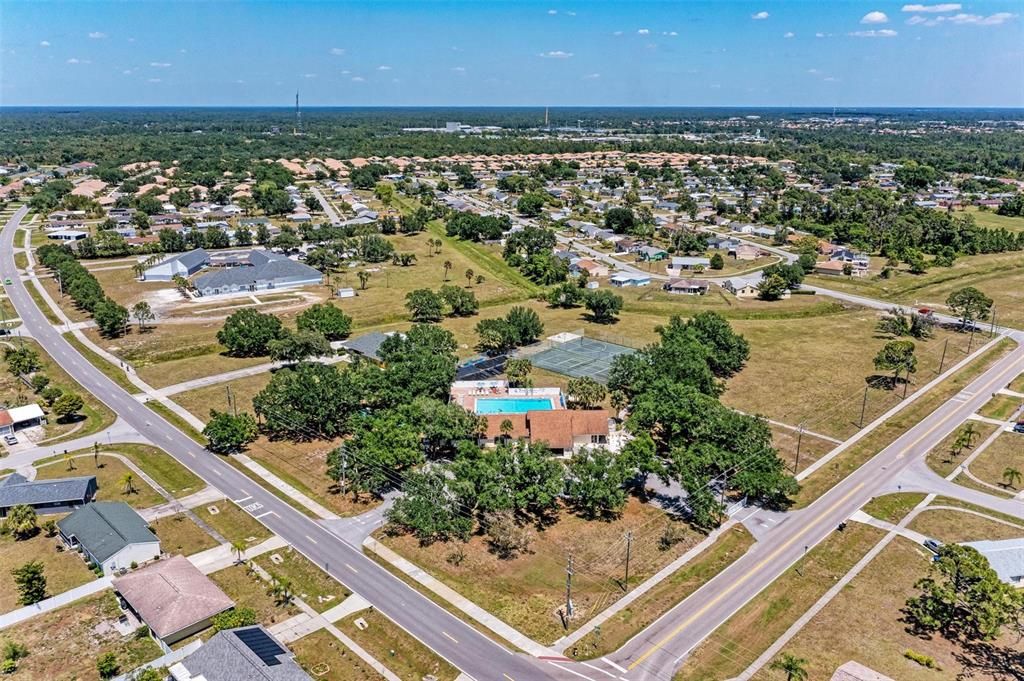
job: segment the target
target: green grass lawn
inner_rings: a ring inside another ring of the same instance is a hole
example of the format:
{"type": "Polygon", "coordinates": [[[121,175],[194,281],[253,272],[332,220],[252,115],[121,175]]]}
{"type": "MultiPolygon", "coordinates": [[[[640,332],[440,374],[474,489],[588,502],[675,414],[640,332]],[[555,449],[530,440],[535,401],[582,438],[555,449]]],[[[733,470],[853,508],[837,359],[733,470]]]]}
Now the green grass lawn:
{"type": "Polygon", "coordinates": [[[173,400],[198,418],[205,421],[209,419],[211,409],[225,411],[229,409],[227,399],[229,389],[239,412],[253,413],[252,400],[269,382],[272,376],[271,372],[266,372],[218,384],[179,393],[172,396],[173,400]]]}
{"type": "Polygon", "coordinates": [[[343,619],[336,623],[337,627],[404,681],[417,681],[429,675],[433,675],[440,681],[454,681],[459,674],[457,670],[379,612],[374,610],[366,610],[343,619]],[[354,625],[354,621],[361,617],[369,626],[363,631],[354,625]]]}
{"type": "MultiPolygon", "coordinates": [[[[783,650],[808,661],[808,679],[828,679],[839,665],[854,660],[892,678],[902,681],[954,681],[961,678],[991,678],[988,668],[970,663],[974,656],[940,636],[922,637],[909,632],[902,611],[908,598],[918,594],[913,584],[928,573],[930,553],[905,538],[896,537],[861,573],[800,631],[783,650]],[[934,658],[939,669],[929,669],[904,657],[908,649],[934,658]]],[[[1013,646],[1019,652],[1023,647],[1010,636],[1006,634],[995,642],[998,650],[1013,646]]],[[[783,675],[765,670],[754,678],[781,679],[783,675]]]]}
{"type": "Polygon", "coordinates": [[[1021,374],[1009,384],[1008,388],[1016,392],[1024,393],[1024,374],[1021,374]]]}
{"type": "Polygon", "coordinates": [[[926,495],[922,493],[895,493],[875,497],[861,508],[864,512],[876,518],[895,524],[899,522],[924,499],[926,495]]]}
{"type": "Polygon", "coordinates": [[[289,644],[296,657],[296,661],[315,679],[323,681],[383,681],[382,677],[327,631],[318,631],[289,644]]]}
{"type": "Polygon", "coordinates": [[[228,500],[222,500],[215,503],[202,506],[192,509],[197,516],[224,537],[229,542],[242,541],[252,545],[258,544],[271,536],[271,532],[250,515],[228,500]],[[210,513],[210,507],[217,508],[217,513],[210,513]]]}
{"type": "Polygon", "coordinates": [[[1019,232],[1024,231],[1024,218],[1020,217],[1000,215],[993,210],[981,210],[974,206],[966,208],[963,212],[973,216],[977,225],[980,227],[991,229],[1005,229],[1012,232],[1019,232]]]}
{"type": "Polygon", "coordinates": [[[491,552],[484,537],[475,535],[469,542],[437,542],[426,547],[410,536],[387,537],[381,530],[375,535],[379,540],[464,596],[538,642],[549,644],[566,634],[557,611],[564,600],[564,571],[570,551],[579,565],[587,565],[589,569],[580,571],[573,590],[576,616],[570,623],[570,629],[580,626],[622,596],[624,544],[621,540],[627,530],[634,531],[630,571],[630,584],[638,584],[700,541],[701,535],[679,522],[670,520],[663,511],[631,498],[620,518],[610,522],[588,521],[566,512],[561,513],[557,522],[536,533],[529,552],[505,561],[491,552]],[[659,549],[659,540],[670,522],[674,522],[682,540],[667,550],[659,549]]]}
{"type": "Polygon", "coordinates": [[[1014,480],[1011,484],[1009,479],[1004,477],[1004,472],[1008,469],[1014,469],[1024,474],[1024,434],[1009,432],[1004,432],[970,464],[970,471],[978,478],[989,483],[1003,488],[1009,493],[1015,494],[1024,488],[1024,481],[1014,480]]]}
{"type": "MultiPolygon", "coordinates": [[[[43,563],[45,575],[47,579],[47,596],[53,596],[94,580],[95,576],[77,552],[57,549],[64,546],[58,537],[47,537],[42,530],[32,538],[17,541],[8,533],[0,534],[0,613],[6,613],[21,607],[18,603],[18,591],[11,574],[12,570],[26,563],[37,560],[43,563]]],[[[39,516],[40,524],[56,517],[52,516],[39,516]]]]}
{"type": "Polygon", "coordinates": [[[750,601],[694,650],[674,677],[675,681],[721,681],[739,674],[779,637],[819,598],[884,536],[884,531],[853,522],[845,532],[832,534],[750,601]]]}
{"type": "Polygon", "coordinates": [[[153,478],[156,483],[175,498],[181,498],[202,490],[206,485],[200,478],[161,449],[147,445],[128,443],[101,446],[101,452],[111,451],[126,457],[132,461],[153,478]]]}
{"type": "Polygon", "coordinates": [[[953,510],[937,508],[923,511],[909,524],[909,528],[945,543],[954,543],[984,540],[999,540],[1020,538],[1024,532],[1024,522],[1014,526],[969,513],[953,510]]]}
{"type": "Polygon", "coordinates": [[[577,644],[566,651],[567,655],[576,659],[594,659],[608,654],[618,649],[631,638],[686,598],[744,554],[754,542],[753,537],[741,525],[737,525],[685,565],[621,611],[579,640],[577,644]]]}
{"type": "Polygon", "coordinates": [[[191,555],[218,545],[217,541],[196,524],[193,520],[183,513],[157,519],[150,526],[161,542],[161,549],[165,552],[172,554],[191,555]]]}
{"type": "Polygon", "coordinates": [[[1024,399],[1006,395],[998,394],[990,400],[978,410],[978,413],[983,416],[996,419],[1000,421],[1007,421],[1024,403],[1024,399]]]}
{"type": "Polygon", "coordinates": [[[268,627],[275,623],[283,621],[300,612],[295,605],[279,603],[268,591],[270,585],[244,565],[234,565],[208,575],[225,593],[233,599],[238,608],[247,607],[255,610],[258,622],[268,627]]]}
{"type": "Polygon", "coordinates": [[[976,446],[986,440],[996,429],[995,425],[977,421],[971,421],[953,431],[928,453],[926,460],[930,468],[944,477],[953,472],[973,451],[976,446]],[[972,445],[966,448],[957,456],[954,450],[953,445],[961,431],[971,425],[977,434],[973,439],[972,445]]]}
{"type": "Polygon", "coordinates": [[[251,560],[271,574],[291,580],[293,592],[306,603],[319,612],[323,612],[337,605],[351,593],[342,585],[301,554],[290,547],[262,555],[251,560]],[[282,558],[282,563],[276,563],[270,558],[275,553],[282,558]]]}
{"type": "Polygon", "coordinates": [[[77,457],[73,459],[74,469],[70,471],[62,460],[37,467],[37,479],[49,479],[82,476],[96,476],[98,488],[96,495],[97,501],[123,501],[138,509],[148,508],[164,503],[165,499],[121,461],[112,457],[100,455],[98,459],[99,467],[94,463],[93,457],[77,457]],[[126,493],[122,480],[128,474],[132,474],[134,492],[126,493]]]}

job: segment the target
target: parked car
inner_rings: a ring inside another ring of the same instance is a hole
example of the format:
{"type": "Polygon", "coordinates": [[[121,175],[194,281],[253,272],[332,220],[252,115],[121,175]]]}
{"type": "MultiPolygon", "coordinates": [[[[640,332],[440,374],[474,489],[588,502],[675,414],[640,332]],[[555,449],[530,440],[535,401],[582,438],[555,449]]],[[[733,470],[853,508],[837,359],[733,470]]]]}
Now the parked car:
{"type": "Polygon", "coordinates": [[[927,548],[937,554],[939,550],[942,547],[942,543],[937,540],[930,538],[924,539],[923,545],[927,548]]]}
{"type": "Polygon", "coordinates": [[[1020,433],[1024,434],[1024,422],[1020,422],[1016,424],[1015,424],[1013,428],[1013,432],[1020,433]]]}
{"type": "Polygon", "coordinates": [[[11,434],[6,434],[4,438],[5,443],[9,445],[13,445],[18,443],[18,440],[15,435],[11,434]]]}

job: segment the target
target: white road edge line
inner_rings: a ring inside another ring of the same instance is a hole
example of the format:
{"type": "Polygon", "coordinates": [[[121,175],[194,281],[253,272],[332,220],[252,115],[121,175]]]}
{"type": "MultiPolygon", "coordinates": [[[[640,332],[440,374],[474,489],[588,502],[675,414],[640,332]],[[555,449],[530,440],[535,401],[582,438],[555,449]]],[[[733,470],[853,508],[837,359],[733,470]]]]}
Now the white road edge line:
{"type": "Polygon", "coordinates": [[[233,500],[234,503],[239,504],[240,504],[245,501],[252,498],[252,495],[249,495],[242,498],[233,500]]]}
{"type": "Polygon", "coordinates": [[[258,519],[266,516],[272,514],[277,515],[276,512],[272,511],[268,511],[268,512],[261,513],[263,514],[252,516],[256,519],[258,519]]]}
{"type": "Polygon", "coordinates": [[[595,681],[592,678],[561,665],[555,663],[549,660],[548,663],[555,667],[560,669],[573,675],[584,679],[588,679],[588,681],[595,681]]]}
{"type": "Polygon", "coordinates": [[[586,662],[581,662],[582,665],[592,669],[605,675],[612,678],[615,678],[615,675],[600,668],[586,662]]]}
{"type": "Polygon", "coordinates": [[[625,674],[629,671],[606,657],[599,658],[604,662],[612,667],[621,673],[625,674]]]}

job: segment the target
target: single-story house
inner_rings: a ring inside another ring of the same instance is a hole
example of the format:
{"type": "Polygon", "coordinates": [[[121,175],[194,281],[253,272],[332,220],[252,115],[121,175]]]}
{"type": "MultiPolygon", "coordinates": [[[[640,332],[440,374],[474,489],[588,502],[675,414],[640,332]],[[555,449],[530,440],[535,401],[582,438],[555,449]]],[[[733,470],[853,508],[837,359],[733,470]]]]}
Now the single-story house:
{"type": "Polygon", "coordinates": [[[597,446],[606,444],[609,430],[609,416],[607,411],[602,409],[585,410],[563,409],[529,411],[524,414],[501,414],[485,415],[486,427],[481,444],[491,444],[506,437],[501,431],[501,424],[506,420],[512,423],[513,428],[507,437],[511,439],[525,438],[533,442],[544,442],[555,454],[569,454],[583,447],[597,446]]]}
{"type": "Polygon", "coordinates": [[[344,341],[340,344],[342,348],[350,352],[378,363],[383,361],[377,353],[383,343],[393,333],[385,333],[377,331],[373,331],[344,341]]]}
{"type": "Polygon", "coordinates": [[[57,523],[61,539],[69,548],[80,551],[90,562],[102,567],[104,574],[110,574],[142,564],[160,556],[160,541],[149,528],[145,520],[125,502],[95,502],[81,507],[57,523]]]}
{"type": "Polygon", "coordinates": [[[293,655],[262,626],[258,625],[220,631],[212,637],[197,650],[171,666],[168,670],[172,681],[311,681],[311,677],[294,661],[293,655]]]}
{"type": "Polygon", "coordinates": [[[706,257],[676,256],[672,256],[670,268],[678,270],[692,270],[701,267],[706,269],[710,267],[710,259],[706,257]]]}
{"type": "Polygon", "coordinates": [[[200,275],[193,281],[193,286],[201,295],[208,296],[243,291],[252,291],[313,285],[322,283],[322,273],[314,268],[293,260],[284,255],[258,250],[249,252],[248,265],[221,269],[200,275]]]}
{"type": "Polygon", "coordinates": [[[733,255],[738,260],[748,261],[755,260],[761,255],[761,251],[757,246],[749,244],[740,244],[729,250],[729,253],[733,255]]]}
{"type": "Polygon", "coordinates": [[[749,233],[755,236],[765,239],[770,239],[774,237],[776,230],[771,228],[765,227],[756,227],[749,233]]]}
{"type": "Polygon", "coordinates": [[[309,213],[301,212],[295,212],[288,216],[289,221],[300,223],[306,223],[311,222],[312,218],[309,213]]]}
{"type": "Polygon", "coordinates": [[[708,291],[711,283],[706,280],[694,279],[671,279],[663,285],[663,289],[669,293],[691,295],[705,295],[708,291]]]}
{"type": "Polygon", "coordinates": [[[635,287],[646,286],[651,283],[651,278],[648,274],[629,272],[618,272],[610,277],[610,282],[613,286],[622,287],[635,287]]]}
{"type": "Polygon", "coordinates": [[[830,260],[844,262],[853,264],[855,268],[867,269],[869,265],[870,259],[868,255],[864,253],[854,251],[850,249],[842,247],[838,247],[833,249],[830,255],[830,260]]]}
{"type": "Polygon", "coordinates": [[[608,276],[609,272],[609,268],[605,265],[589,259],[579,259],[571,264],[569,268],[571,272],[576,272],[585,271],[591,277],[601,277],[608,276]]]}
{"type": "Polygon", "coordinates": [[[814,269],[815,273],[825,275],[842,276],[846,268],[850,267],[850,276],[862,276],[865,270],[861,269],[850,263],[839,260],[830,260],[816,263],[814,269]]]}
{"type": "Polygon", "coordinates": [[[637,252],[638,259],[646,261],[660,261],[667,257],[667,251],[658,247],[650,246],[642,246],[637,252]]]}
{"type": "Polygon", "coordinates": [[[731,278],[722,282],[722,288],[731,293],[738,298],[752,298],[757,297],[758,292],[757,282],[743,278],[731,278]]]}
{"type": "Polygon", "coordinates": [[[171,281],[176,276],[188,277],[199,271],[210,264],[210,258],[207,252],[201,247],[193,250],[172,256],[146,269],[143,273],[143,280],[154,281],[171,281]]]}
{"type": "Polygon", "coordinates": [[[234,601],[184,556],[176,555],[166,560],[157,561],[112,581],[115,591],[136,616],[148,626],[153,636],[168,646],[209,627],[213,617],[234,607],[234,601]]]}
{"type": "Polygon", "coordinates": [[[43,411],[36,402],[22,406],[0,410],[0,435],[12,434],[18,430],[40,425],[45,422],[45,416],[43,411]]]}
{"type": "Polygon", "coordinates": [[[13,473],[0,482],[0,517],[6,517],[8,510],[14,506],[23,505],[31,506],[39,513],[59,513],[73,510],[88,503],[94,496],[97,489],[96,476],[88,476],[30,481],[19,473],[13,473]]]}
{"type": "Polygon", "coordinates": [[[706,243],[708,248],[714,250],[724,250],[728,251],[740,244],[738,240],[720,236],[712,236],[707,238],[706,243]]]}
{"type": "Polygon", "coordinates": [[[64,229],[56,231],[50,232],[46,235],[48,239],[69,242],[79,241],[89,236],[89,233],[85,231],[70,229],[64,229]]]}
{"type": "Polygon", "coordinates": [[[1024,538],[1002,540],[987,540],[963,543],[963,545],[973,548],[983,555],[988,561],[990,566],[996,573],[1002,582],[1018,588],[1024,588],[1024,538]]]}

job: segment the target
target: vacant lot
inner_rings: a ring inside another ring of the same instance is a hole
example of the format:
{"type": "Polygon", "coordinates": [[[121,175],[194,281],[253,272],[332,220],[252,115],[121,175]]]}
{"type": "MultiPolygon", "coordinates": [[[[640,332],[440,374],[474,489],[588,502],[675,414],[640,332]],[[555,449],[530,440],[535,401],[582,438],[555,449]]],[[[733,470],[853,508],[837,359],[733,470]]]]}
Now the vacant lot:
{"type": "Polygon", "coordinates": [[[993,210],[980,210],[976,207],[971,206],[967,208],[962,212],[973,216],[978,226],[990,229],[1005,229],[1009,231],[1016,232],[1024,231],[1024,218],[1012,216],[1000,215],[993,210]]]}
{"type": "MultiPolygon", "coordinates": [[[[908,633],[902,610],[908,598],[917,594],[914,583],[928,573],[930,553],[901,537],[897,537],[823,610],[814,617],[786,647],[785,651],[808,660],[809,679],[827,679],[837,667],[849,660],[855,660],[881,673],[901,681],[955,681],[963,671],[970,678],[993,678],[984,666],[973,670],[964,660],[975,659],[975,655],[938,636],[927,638],[908,633]],[[939,669],[929,669],[906,658],[904,654],[908,649],[934,658],[939,669]]],[[[997,647],[1008,645],[1010,636],[996,642],[997,647]]]]}
{"type": "Polygon", "coordinates": [[[773,443],[790,471],[797,473],[803,470],[836,447],[835,443],[804,432],[802,436],[796,431],[775,425],[770,425],[773,437],[773,443]]]}
{"type": "Polygon", "coordinates": [[[378,674],[337,639],[326,631],[317,631],[288,645],[296,655],[296,661],[315,679],[326,681],[382,681],[383,677],[378,674]]]}
{"type": "Polygon", "coordinates": [[[147,445],[126,443],[103,447],[100,454],[109,450],[127,458],[132,461],[151,477],[167,492],[175,498],[181,498],[197,492],[206,486],[203,481],[161,449],[147,445]]]}
{"type": "Polygon", "coordinates": [[[897,493],[889,494],[874,498],[861,508],[864,512],[874,517],[894,524],[899,522],[927,496],[922,493],[897,493]]]}
{"type": "Polygon", "coordinates": [[[150,524],[151,529],[161,541],[161,549],[165,552],[171,554],[191,555],[218,545],[217,541],[201,528],[183,512],[175,515],[158,519],[150,524]]]}
{"type": "Polygon", "coordinates": [[[568,656],[578,659],[593,659],[617,650],[631,638],[690,595],[744,554],[754,542],[753,538],[740,524],[731,529],[689,562],[624,609],[606,621],[565,652],[568,656]]]}
{"type": "Polygon", "coordinates": [[[453,681],[460,673],[453,667],[380,613],[374,610],[358,612],[338,622],[337,627],[404,681],[418,681],[429,675],[433,675],[440,681],[453,681]],[[360,617],[369,625],[365,630],[360,630],[353,622],[360,617]]]}
{"type": "Polygon", "coordinates": [[[166,500],[123,463],[116,458],[100,455],[98,459],[98,467],[92,457],[77,457],[73,459],[74,469],[70,471],[64,461],[56,461],[37,468],[37,479],[47,479],[82,476],[96,476],[98,488],[96,500],[102,501],[123,501],[136,508],[148,508],[162,503],[166,500]],[[125,477],[132,476],[131,490],[127,487],[125,477]]]}
{"type": "Polygon", "coordinates": [[[976,477],[988,483],[1002,487],[1009,493],[1017,494],[1024,486],[1024,482],[1014,476],[1003,476],[1008,469],[1015,470],[1024,475],[1024,434],[1009,432],[1004,432],[971,463],[970,470],[976,477]]]}
{"type": "Polygon", "coordinates": [[[159,646],[147,635],[122,635],[113,628],[121,612],[112,590],[108,590],[102,593],[30,619],[3,631],[3,639],[19,643],[27,647],[29,656],[18,662],[18,669],[13,678],[61,681],[93,681],[99,678],[96,669],[96,659],[103,653],[114,652],[123,673],[162,655],[159,646]]]}
{"type": "Polygon", "coordinates": [[[990,400],[978,410],[978,413],[983,416],[996,419],[1000,421],[1006,421],[1017,412],[1024,402],[1021,398],[1006,395],[998,394],[990,400]]]}
{"type": "Polygon", "coordinates": [[[230,501],[223,500],[218,502],[195,508],[194,511],[199,518],[227,539],[228,542],[242,541],[250,545],[258,544],[271,536],[270,531],[247,513],[230,501]],[[211,513],[211,508],[216,509],[216,513],[211,513]]]}
{"type": "Polygon", "coordinates": [[[1008,387],[1012,390],[1016,392],[1024,393],[1024,374],[1022,374],[1012,381],[1008,387]]]}
{"type": "Polygon", "coordinates": [[[293,592],[310,606],[319,612],[323,612],[339,604],[350,592],[300,553],[288,547],[251,559],[269,573],[291,580],[293,592]],[[270,557],[274,555],[281,557],[281,562],[276,562],[270,557]]]}
{"type": "Polygon", "coordinates": [[[228,568],[212,573],[209,577],[235,601],[236,607],[247,607],[255,610],[258,622],[268,627],[277,622],[283,621],[301,611],[293,605],[281,602],[268,593],[270,585],[244,565],[234,565],[228,568]]]}
{"type": "MultiPolygon", "coordinates": [[[[48,422],[43,428],[46,440],[40,444],[55,444],[64,439],[79,437],[94,433],[110,425],[114,420],[114,414],[94,396],[81,388],[34,340],[21,338],[17,342],[18,346],[30,347],[37,352],[42,366],[40,371],[50,379],[50,385],[58,387],[67,392],[72,392],[81,396],[85,404],[81,412],[81,418],[60,424],[55,416],[50,413],[43,402],[44,412],[48,413],[48,422]]],[[[12,406],[19,406],[40,400],[29,387],[8,372],[6,363],[2,363],[0,374],[0,403],[12,406]]],[[[13,347],[14,341],[2,341],[0,345],[0,351],[8,347],[13,347]]]]}
{"type": "Polygon", "coordinates": [[[1009,539],[1024,537],[1024,523],[1014,525],[972,513],[946,509],[937,508],[923,511],[909,524],[909,528],[945,543],[1009,539]]]}
{"type": "Polygon", "coordinates": [[[218,384],[179,393],[173,396],[173,400],[197,417],[205,421],[210,418],[210,410],[226,411],[231,408],[228,403],[228,390],[238,411],[253,413],[252,400],[271,381],[272,375],[270,371],[218,384]]]}
{"type": "MultiPolygon", "coordinates": [[[[674,678],[678,680],[720,681],[738,675],[779,637],[797,619],[886,534],[872,527],[854,523],[843,533],[834,533],[806,555],[720,627],[692,653],[674,678]]],[[[809,678],[828,678],[830,672],[809,678]]]]}
{"type": "Polygon", "coordinates": [[[670,520],[664,512],[631,499],[620,518],[609,522],[587,521],[563,511],[555,524],[537,532],[529,553],[505,561],[491,552],[484,536],[475,536],[466,544],[457,541],[421,546],[415,538],[407,536],[389,537],[379,530],[375,537],[463,595],[537,641],[551,643],[565,633],[559,614],[564,605],[565,569],[570,553],[576,565],[573,593],[575,616],[568,629],[579,626],[621,597],[625,550],[624,534],[628,531],[634,531],[630,569],[630,584],[639,583],[699,541],[701,536],[683,524],[670,520]],[[669,524],[674,522],[682,540],[667,550],[660,550],[658,541],[669,524]]]}
{"type": "Polygon", "coordinates": [[[995,425],[972,420],[956,429],[928,453],[926,460],[929,466],[935,471],[944,477],[953,472],[973,451],[975,447],[986,440],[996,429],[995,425]],[[975,433],[970,446],[966,447],[958,454],[953,446],[962,431],[969,428],[975,433]]]}
{"type": "MultiPolygon", "coordinates": [[[[5,613],[21,607],[18,603],[18,592],[10,571],[32,561],[41,561],[44,566],[44,573],[47,579],[47,595],[51,596],[59,594],[93,580],[95,576],[77,552],[57,549],[64,546],[58,537],[48,537],[41,531],[30,539],[16,541],[9,533],[0,535],[0,613],[5,613]]],[[[40,522],[45,522],[46,517],[42,517],[40,522]]]]}

